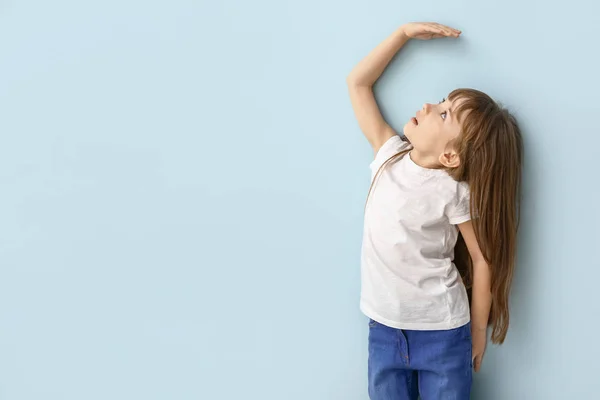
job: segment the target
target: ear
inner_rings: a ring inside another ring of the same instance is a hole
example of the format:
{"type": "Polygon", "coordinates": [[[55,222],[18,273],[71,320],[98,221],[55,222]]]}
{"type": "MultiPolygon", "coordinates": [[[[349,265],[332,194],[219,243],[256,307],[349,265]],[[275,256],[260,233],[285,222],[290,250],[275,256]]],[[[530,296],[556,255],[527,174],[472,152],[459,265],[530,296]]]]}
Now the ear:
{"type": "Polygon", "coordinates": [[[447,149],[439,156],[439,161],[444,167],[449,168],[455,168],[459,166],[460,164],[460,159],[458,153],[453,149],[447,149]]]}

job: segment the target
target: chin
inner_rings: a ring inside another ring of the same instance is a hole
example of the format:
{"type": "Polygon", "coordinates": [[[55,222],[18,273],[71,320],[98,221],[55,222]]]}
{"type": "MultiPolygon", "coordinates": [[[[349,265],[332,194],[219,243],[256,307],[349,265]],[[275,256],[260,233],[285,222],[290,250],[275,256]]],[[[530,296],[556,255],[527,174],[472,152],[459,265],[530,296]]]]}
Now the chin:
{"type": "Polygon", "coordinates": [[[408,141],[410,144],[413,134],[412,130],[411,128],[413,127],[406,126],[403,131],[403,134],[399,136],[403,136],[407,142],[408,141]]]}

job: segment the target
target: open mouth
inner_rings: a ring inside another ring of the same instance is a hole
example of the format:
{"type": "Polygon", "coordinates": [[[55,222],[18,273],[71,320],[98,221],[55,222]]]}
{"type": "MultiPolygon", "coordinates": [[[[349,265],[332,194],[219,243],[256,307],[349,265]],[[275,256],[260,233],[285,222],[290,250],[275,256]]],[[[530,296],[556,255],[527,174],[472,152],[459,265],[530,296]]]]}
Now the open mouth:
{"type": "Polygon", "coordinates": [[[414,117],[412,117],[411,121],[416,125],[418,125],[418,122],[416,118],[414,117]]]}

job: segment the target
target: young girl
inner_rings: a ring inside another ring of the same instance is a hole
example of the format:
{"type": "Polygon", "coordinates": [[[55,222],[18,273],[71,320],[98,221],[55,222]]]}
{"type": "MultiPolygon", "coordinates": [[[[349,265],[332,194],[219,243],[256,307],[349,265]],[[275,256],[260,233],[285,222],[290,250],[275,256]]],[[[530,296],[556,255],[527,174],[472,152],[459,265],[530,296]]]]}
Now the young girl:
{"type": "Polygon", "coordinates": [[[392,58],[408,40],[459,36],[461,31],[436,23],[411,23],[404,25],[378,46],[352,70],[347,79],[351,102],[360,127],[373,148],[375,157],[371,164],[372,180],[366,204],[361,269],[361,309],[369,319],[368,389],[371,400],[420,399],[426,400],[469,399],[472,379],[472,369],[479,370],[486,346],[488,325],[493,326],[492,341],[499,344],[505,340],[509,322],[508,297],[513,273],[519,212],[519,198],[522,150],[521,134],[514,118],[486,94],[472,89],[456,89],[439,104],[425,104],[405,126],[403,139],[384,121],[374,98],[372,88],[392,58]]]}

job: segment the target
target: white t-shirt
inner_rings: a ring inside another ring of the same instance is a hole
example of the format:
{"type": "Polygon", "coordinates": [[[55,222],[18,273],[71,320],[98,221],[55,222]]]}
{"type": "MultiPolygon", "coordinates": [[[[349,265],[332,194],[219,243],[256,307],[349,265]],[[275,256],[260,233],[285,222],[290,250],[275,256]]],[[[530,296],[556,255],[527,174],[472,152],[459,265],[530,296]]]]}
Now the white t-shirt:
{"type": "MultiPolygon", "coordinates": [[[[469,304],[466,290],[456,266],[452,263],[458,232],[456,225],[470,220],[468,184],[455,181],[445,170],[423,168],[412,161],[409,153],[397,161],[388,163],[379,176],[372,190],[365,209],[364,230],[361,261],[361,297],[360,308],[366,316],[385,325],[399,329],[424,330],[439,330],[452,329],[470,322],[469,304]]],[[[372,180],[382,164],[391,156],[406,148],[409,144],[396,135],[382,146],[370,166],[372,180]]]]}

